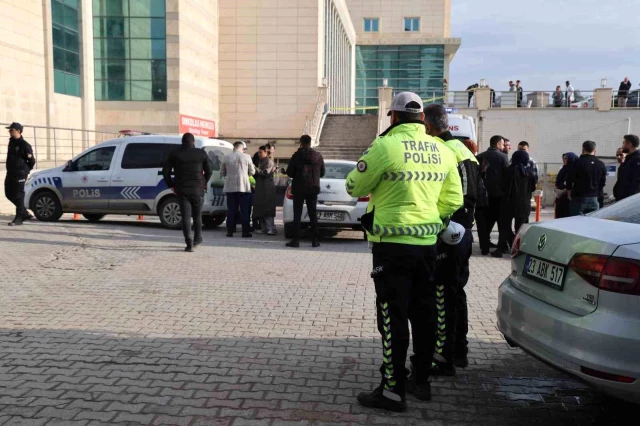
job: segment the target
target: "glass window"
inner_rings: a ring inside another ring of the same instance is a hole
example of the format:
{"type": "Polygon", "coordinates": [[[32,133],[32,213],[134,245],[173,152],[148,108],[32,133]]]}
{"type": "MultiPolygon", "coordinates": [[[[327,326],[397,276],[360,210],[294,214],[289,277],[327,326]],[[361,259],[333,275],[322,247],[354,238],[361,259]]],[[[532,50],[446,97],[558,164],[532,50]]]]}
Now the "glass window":
{"type": "Polygon", "coordinates": [[[145,143],[132,143],[126,146],[121,165],[122,169],[137,169],[162,168],[170,153],[178,149],[181,145],[175,144],[145,143]]]}
{"type": "Polygon", "coordinates": [[[405,32],[419,32],[420,30],[420,18],[405,18],[404,21],[404,28],[405,32]]]}
{"type": "Polygon", "coordinates": [[[638,209],[638,204],[640,200],[640,194],[638,194],[624,199],[616,203],[589,214],[589,216],[601,219],[623,222],[634,224],[640,224],[640,209],[638,209]]]}
{"type": "Polygon", "coordinates": [[[78,0],[51,0],[52,16],[52,33],[53,55],[54,81],[54,92],[64,94],[75,96],[81,96],[80,83],[80,74],[81,66],[79,52],[80,52],[79,29],[79,4],[78,0]]]}
{"type": "Polygon", "coordinates": [[[354,170],[355,165],[334,163],[327,162],[325,166],[325,174],[324,179],[346,179],[350,172],[354,170]]]}
{"type": "Polygon", "coordinates": [[[379,32],[379,18],[364,18],[364,31],[367,32],[379,32]]]}
{"type": "Polygon", "coordinates": [[[232,149],[225,147],[205,147],[204,149],[212,163],[213,167],[213,171],[220,171],[221,165],[224,160],[225,155],[232,153],[232,149]]]}
{"type": "Polygon", "coordinates": [[[73,171],[104,171],[109,170],[115,151],[115,147],[105,147],[96,149],[85,154],[73,162],[73,171]]]}
{"type": "Polygon", "coordinates": [[[94,47],[96,90],[96,100],[127,100],[166,101],[166,9],[165,0],[94,0],[94,47]]]}

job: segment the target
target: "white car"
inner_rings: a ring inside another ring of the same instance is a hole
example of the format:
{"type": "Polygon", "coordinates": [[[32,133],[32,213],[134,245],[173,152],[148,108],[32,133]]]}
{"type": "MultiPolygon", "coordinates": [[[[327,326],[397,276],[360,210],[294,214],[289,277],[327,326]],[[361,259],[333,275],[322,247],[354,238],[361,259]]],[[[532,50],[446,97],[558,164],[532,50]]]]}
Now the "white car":
{"type": "MultiPolygon", "coordinates": [[[[170,153],[181,146],[181,137],[174,135],[142,135],[109,140],[90,148],[70,161],[64,166],[35,172],[28,179],[25,186],[25,206],[32,211],[37,219],[43,221],[56,221],[65,213],[80,213],[90,221],[98,221],[108,214],[133,215],[158,215],[163,226],[173,229],[181,228],[182,220],[177,196],[167,187],[161,172],[163,164],[170,153]]],[[[219,226],[226,218],[226,199],[222,191],[224,182],[219,172],[223,157],[232,151],[232,145],[225,141],[196,137],[196,147],[205,149],[212,161],[214,171],[204,198],[203,223],[211,227],[219,226]]]]}
{"type": "Polygon", "coordinates": [[[572,107],[570,108],[594,108],[595,106],[594,99],[591,95],[578,101],[572,102],[570,106],[572,107]]]}
{"type": "MultiPolygon", "coordinates": [[[[357,163],[352,161],[326,160],[325,165],[325,176],[320,179],[320,194],[318,195],[317,212],[319,227],[325,228],[362,230],[360,223],[361,217],[366,213],[369,197],[359,198],[353,198],[347,192],[345,186],[347,176],[355,168],[357,163]]],[[[291,192],[291,184],[287,189],[283,206],[283,214],[285,237],[292,238],[294,234],[293,196],[291,192]]],[[[303,208],[302,217],[303,228],[310,224],[306,203],[303,208]]]]}
{"type": "Polygon", "coordinates": [[[556,220],[525,226],[516,238],[512,252],[512,271],[499,288],[497,315],[498,328],[512,346],[517,346],[541,360],[581,379],[609,394],[636,403],[640,403],[640,193],[589,215],[556,220]]]}

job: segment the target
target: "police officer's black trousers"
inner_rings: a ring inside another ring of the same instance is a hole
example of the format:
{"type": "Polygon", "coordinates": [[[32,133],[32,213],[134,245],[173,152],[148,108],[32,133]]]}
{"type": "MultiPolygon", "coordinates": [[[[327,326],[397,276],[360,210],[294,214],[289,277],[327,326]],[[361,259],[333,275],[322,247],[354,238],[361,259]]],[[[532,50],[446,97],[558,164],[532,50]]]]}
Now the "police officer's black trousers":
{"type": "Polygon", "coordinates": [[[438,337],[436,345],[436,359],[450,365],[455,357],[465,357],[468,352],[468,316],[467,299],[465,288],[469,278],[469,262],[472,252],[472,230],[467,230],[461,242],[456,245],[438,244],[438,259],[436,263],[436,304],[438,315],[438,337]]]}
{"type": "Polygon", "coordinates": [[[382,374],[384,388],[404,397],[407,372],[405,365],[410,338],[409,331],[409,320],[412,327],[413,343],[415,355],[411,358],[419,385],[427,382],[434,351],[436,335],[435,286],[434,276],[436,253],[436,246],[417,246],[387,243],[373,245],[373,271],[371,275],[375,283],[378,330],[382,336],[383,363],[380,370],[382,374]]]}
{"type": "Polygon", "coordinates": [[[180,195],[180,205],[183,222],[182,223],[183,233],[186,244],[190,246],[194,243],[202,243],[202,217],[203,197],[195,196],[190,196],[180,195]],[[194,235],[192,240],[191,234],[191,230],[192,218],[193,220],[193,225],[194,235]]]}
{"type": "Polygon", "coordinates": [[[21,220],[26,218],[30,215],[24,205],[25,192],[24,190],[26,178],[12,178],[6,177],[4,183],[5,195],[8,200],[16,206],[16,218],[21,220]]]}

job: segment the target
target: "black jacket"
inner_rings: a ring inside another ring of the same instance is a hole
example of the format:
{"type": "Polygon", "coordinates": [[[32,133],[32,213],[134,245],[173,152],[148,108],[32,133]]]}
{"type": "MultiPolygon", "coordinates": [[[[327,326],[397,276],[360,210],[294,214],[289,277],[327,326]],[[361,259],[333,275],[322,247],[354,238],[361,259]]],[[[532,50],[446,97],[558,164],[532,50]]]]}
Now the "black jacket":
{"type": "Polygon", "coordinates": [[[632,84],[629,80],[629,82],[625,84],[624,82],[625,81],[621,82],[619,87],[618,96],[621,97],[627,98],[629,94],[629,90],[631,89],[632,85],[632,84]]]}
{"type": "Polygon", "coordinates": [[[6,166],[6,177],[14,179],[26,179],[35,164],[35,160],[31,145],[25,141],[21,136],[20,139],[10,139],[7,153],[6,166]]]}
{"type": "Polygon", "coordinates": [[[615,199],[619,201],[630,196],[640,193],[640,151],[635,151],[634,153],[627,155],[624,162],[620,165],[616,183],[613,190],[615,199]]]}
{"type": "Polygon", "coordinates": [[[192,146],[187,148],[183,146],[170,154],[164,165],[162,172],[165,181],[169,188],[174,188],[177,195],[194,196],[203,196],[205,191],[206,185],[212,175],[212,164],[208,156],[204,150],[192,146]],[[176,178],[172,178],[171,173],[174,169],[176,178]]]}
{"type": "Polygon", "coordinates": [[[259,152],[256,152],[252,157],[252,161],[254,165],[256,168],[258,167],[260,163],[260,159],[259,152]]]}
{"type": "Polygon", "coordinates": [[[315,194],[319,194],[320,190],[320,178],[325,176],[325,165],[322,155],[318,152],[311,148],[301,147],[292,157],[288,165],[287,171],[287,175],[293,179],[292,184],[292,192],[294,196],[301,196],[315,194]]]}
{"type": "MultiPolygon", "coordinates": [[[[464,205],[452,215],[451,220],[463,226],[467,229],[472,229],[474,222],[474,215],[476,206],[479,178],[479,168],[478,163],[468,159],[458,163],[458,170],[461,178],[464,201],[464,205]]],[[[450,141],[455,139],[451,133],[448,131],[437,137],[445,141],[450,141]]]]}
{"type": "Polygon", "coordinates": [[[531,197],[536,188],[536,180],[530,168],[527,167],[522,170],[515,165],[511,165],[505,170],[501,186],[504,193],[503,201],[506,210],[509,211],[514,218],[528,218],[531,211],[531,197]]]}
{"type": "Polygon", "coordinates": [[[480,164],[480,170],[484,178],[484,183],[489,197],[494,198],[501,198],[504,194],[501,184],[503,175],[506,170],[509,166],[508,156],[494,147],[490,147],[488,150],[478,155],[477,158],[480,164]]]}
{"type": "Polygon", "coordinates": [[[605,164],[593,155],[583,155],[576,161],[567,176],[566,184],[566,188],[571,191],[571,197],[580,197],[595,198],[599,197],[605,186],[607,173],[605,164]]]}

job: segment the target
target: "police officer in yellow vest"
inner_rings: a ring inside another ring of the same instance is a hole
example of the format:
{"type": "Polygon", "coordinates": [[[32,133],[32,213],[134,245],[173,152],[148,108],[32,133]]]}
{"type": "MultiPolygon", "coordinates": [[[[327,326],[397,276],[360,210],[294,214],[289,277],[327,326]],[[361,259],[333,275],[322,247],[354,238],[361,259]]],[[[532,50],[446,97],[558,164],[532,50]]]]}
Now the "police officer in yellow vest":
{"type": "Polygon", "coordinates": [[[358,400],[363,406],[396,411],[406,411],[405,394],[408,382],[405,364],[409,342],[409,321],[411,321],[415,354],[412,358],[414,386],[425,392],[430,391],[428,380],[433,359],[436,337],[435,282],[436,241],[448,218],[463,205],[463,198],[455,154],[438,140],[426,134],[424,125],[423,103],[418,95],[408,92],[396,94],[389,113],[392,125],[373,142],[346,180],[346,190],[354,197],[371,196],[366,215],[361,219],[373,248],[373,270],[371,275],[375,284],[378,328],[383,340],[382,384],[372,392],[358,394],[358,400]]]}
{"type": "Polygon", "coordinates": [[[446,111],[441,105],[429,105],[424,109],[426,132],[439,140],[455,154],[459,172],[464,200],[464,205],[451,216],[451,223],[458,223],[459,231],[451,233],[447,241],[442,237],[438,244],[438,259],[436,263],[436,287],[438,318],[438,337],[431,375],[455,376],[455,367],[467,367],[468,341],[467,343],[468,323],[467,298],[464,288],[469,280],[469,262],[472,252],[472,231],[479,178],[479,164],[472,152],[460,141],[452,136],[449,130],[448,116],[446,111]]]}

